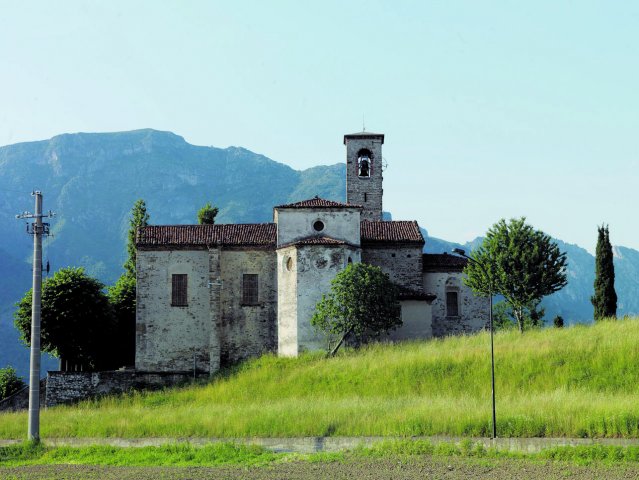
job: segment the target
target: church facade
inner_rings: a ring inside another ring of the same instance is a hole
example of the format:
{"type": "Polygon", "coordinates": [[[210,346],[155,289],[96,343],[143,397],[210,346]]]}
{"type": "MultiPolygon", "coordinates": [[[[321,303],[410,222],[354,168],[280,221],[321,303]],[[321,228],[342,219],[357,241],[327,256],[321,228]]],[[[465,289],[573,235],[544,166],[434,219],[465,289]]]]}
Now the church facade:
{"type": "Polygon", "coordinates": [[[325,339],[309,325],[315,305],[328,290],[335,275],[350,263],[364,262],[381,267],[400,288],[403,326],[388,335],[388,340],[421,339],[476,331],[484,327],[488,319],[488,299],[474,296],[462,282],[463,258],[446,254],[423,254],[425,242],[416,221],[382,221],[383,182],[382,159],[383,134],[363,132],[343,136],[346,149],[346,203],[316,198],[274,207],[273,223],[251,224],[150,226],[139,229],[137,236],[137,296],[135,369],[139,371],[215,373],[220,367],[270,351],[283,356],[297,356],[301,351],[325,348],[325,339]]]}

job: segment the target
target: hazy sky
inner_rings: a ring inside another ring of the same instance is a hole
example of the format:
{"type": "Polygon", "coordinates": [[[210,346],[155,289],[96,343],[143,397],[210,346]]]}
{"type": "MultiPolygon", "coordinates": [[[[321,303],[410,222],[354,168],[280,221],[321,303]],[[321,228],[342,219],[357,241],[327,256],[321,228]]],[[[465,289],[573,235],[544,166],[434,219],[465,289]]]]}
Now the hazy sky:
{"type": "Polygon", "coordinates": [[[535,1],[467,2],[445,1],[288,1],[107,1],[21,2],[0,0],[0,145],[42,139],[64,132],[128,130],[147,127],[175,132],[193,144],[221,146],[239,145],[299,169],[344,161],[343,134],[362,130],[362,115],[369,131],[386,133],[384,207],[397,219],[417,219],[432,235],[461,243],[482,234],[501,217],[526,216],[534,226],[566,241],[594,250],[598,223],[609,222],[612,243],[639,249],[636,208],[639,200],[639,2],[535,1]]]}

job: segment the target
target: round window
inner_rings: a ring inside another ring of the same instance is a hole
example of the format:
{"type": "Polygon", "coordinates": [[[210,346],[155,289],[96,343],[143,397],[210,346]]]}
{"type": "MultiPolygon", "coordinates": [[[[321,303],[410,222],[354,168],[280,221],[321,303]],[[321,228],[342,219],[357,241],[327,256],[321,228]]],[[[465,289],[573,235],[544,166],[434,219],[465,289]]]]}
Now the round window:
{"type": "Polygon", "coordinates": [[[323,230],[324,230],[325,226],[323,222],[320,220],[318,220],[314,222],[313,227],[315,231],[320,232],[323,230]]]}

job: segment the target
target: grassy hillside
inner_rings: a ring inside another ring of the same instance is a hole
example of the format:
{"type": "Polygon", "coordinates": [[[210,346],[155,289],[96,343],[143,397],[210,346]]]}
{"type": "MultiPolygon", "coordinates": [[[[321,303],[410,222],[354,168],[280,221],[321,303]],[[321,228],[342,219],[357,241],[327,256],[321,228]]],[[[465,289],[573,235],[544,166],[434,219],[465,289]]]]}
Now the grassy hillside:
{"type": "MultiPolygon", "coordinates": [[[[345,435],[424,435],[441,434],[479,436],[486,435],[490,428],[490,386],[489,339],[486,333],[426,342],[391,345],[375,345],[331,359],[315,354],[296,359],[284,359],[268,356],[246,363],[235,371],[215,378],[211,383],[152,393],[138,393],[44,411],[42,417],[42,437],[96,437],[107,436],[140,437],[208,436],[221,437],[345,435]]],[[[629,319],[561,330],[549,329],[527,333],[507,332],[498,334],[495,339],[497,414],[499,436],[639,437],[639,368],[639,320],[629,319]]],[[[26,414],[1,414],[0,419],[0,438],[23,438],[26,427],[26,414]]]]}

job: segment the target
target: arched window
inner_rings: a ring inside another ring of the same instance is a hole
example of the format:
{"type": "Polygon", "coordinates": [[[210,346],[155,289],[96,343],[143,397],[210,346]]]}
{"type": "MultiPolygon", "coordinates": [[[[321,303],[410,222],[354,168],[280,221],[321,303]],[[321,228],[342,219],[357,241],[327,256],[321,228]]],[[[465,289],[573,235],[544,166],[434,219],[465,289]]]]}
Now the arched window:
{"type": "Polygon", "coordinates": [[[370,151],[363,149],[358,154],[358,159],[357,163],[358,171],[358,177],[371,177],[372,161],[372,156],[370,151]]]}

